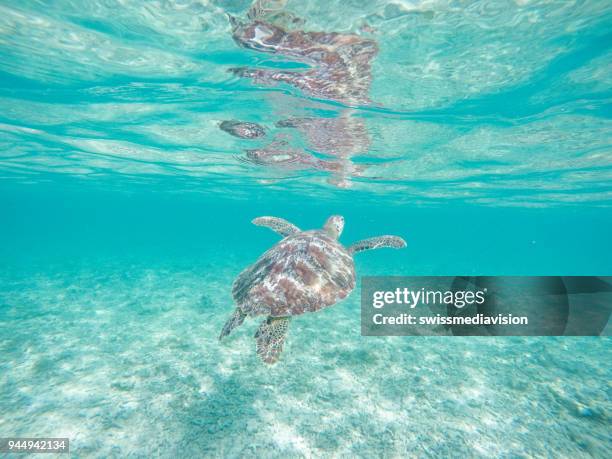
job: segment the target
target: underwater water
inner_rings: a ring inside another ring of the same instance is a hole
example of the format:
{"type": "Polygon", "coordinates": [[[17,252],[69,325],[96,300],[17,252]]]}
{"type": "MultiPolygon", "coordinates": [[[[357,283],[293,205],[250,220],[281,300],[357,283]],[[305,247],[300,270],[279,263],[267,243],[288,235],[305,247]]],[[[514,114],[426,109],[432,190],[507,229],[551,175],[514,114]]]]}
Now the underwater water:
{"type": "Polygon", "coordinates": [[[365,337],[360,330],[360,277],[367,275],[610,275],[612,271],[612,112],[612,7],[608,1],[357,1],[259,2],[280,9],[254,19],[247,15],[252,1],[3,1],[0,5],[0,437],[68,437],[75,457],[611,457],[612,355],[610,337],[365,337]],[[281,238],[268,229],[255,227],[250,220],[261,215],[281,216],[304,229],[317,229],[334,213],[345,216],[342,244],[387,233],[406,238],[406,249],[369,251],[355,255],[357,286],[350,296],[332,307],[293,319],[280,361],[271,367],[258,360],[253,337],[261,319],[249,319],[221,343],[217,337],[234,308],[231,289],[238,274],[281,238]],[[293,41],[255,43],[245,30],[258,21],[281,28],[293,41]],[[222,121],[255,122],[263,134],[249,140],[219,127],[222,121]],[[338,33],[322,38],[308,32],[338,33]]]}

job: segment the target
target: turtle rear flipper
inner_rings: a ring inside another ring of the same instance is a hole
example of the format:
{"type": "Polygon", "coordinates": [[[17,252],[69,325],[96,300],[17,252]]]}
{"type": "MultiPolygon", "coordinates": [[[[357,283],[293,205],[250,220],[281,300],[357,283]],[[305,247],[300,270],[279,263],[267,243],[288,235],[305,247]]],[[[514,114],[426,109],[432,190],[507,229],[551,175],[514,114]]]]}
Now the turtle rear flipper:
{"type": "Polygon", "coordinates": [[[276,318],[269,316],[260,326],[255,335],[256,341],[256,347],[257,353],[261,360],[268,364],[273,364],[277,362],[283,349],[290,319],[287,317],[280,317],[276,318]]]}
{"type": "Polygon", "coordinates": [[[223,328],[219,337],[219,340],[230,334],[231,331],[243,323],[246,315],[238,306],[225,324],[223,328]]]}

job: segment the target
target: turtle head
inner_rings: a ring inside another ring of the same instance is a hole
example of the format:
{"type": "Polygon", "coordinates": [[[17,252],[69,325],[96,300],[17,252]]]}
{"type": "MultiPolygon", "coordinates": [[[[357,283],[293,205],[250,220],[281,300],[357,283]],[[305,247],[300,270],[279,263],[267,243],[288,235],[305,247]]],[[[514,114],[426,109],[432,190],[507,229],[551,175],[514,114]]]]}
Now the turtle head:
{"type": "Polygon", "coordinates": [[[257,20],[249,23],[244,23],[232,16],[228,15],[232,31],[232,35],[235,42],[240,46],[257,51],[263,52],[274,53],[278,47],[280,43],[286,36],[286,32],[281,28],[268,23],[257,20]]]}
{"type": "Polygon", "coordinates": [[[338,215],[334,215],[329,217],[326,222],[323,228],[324,232],[328,235],[334,239],[338,239],[343,231],[344,223],[344,217],[338,215]]]}

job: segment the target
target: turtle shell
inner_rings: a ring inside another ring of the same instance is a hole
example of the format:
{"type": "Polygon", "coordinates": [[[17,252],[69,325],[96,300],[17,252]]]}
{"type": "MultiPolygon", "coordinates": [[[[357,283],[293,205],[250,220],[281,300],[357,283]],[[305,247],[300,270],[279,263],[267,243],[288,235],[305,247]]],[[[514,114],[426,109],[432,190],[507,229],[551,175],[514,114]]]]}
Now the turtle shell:
{"type": "Polygon", "coordinates": [[[355,274],[353,258],[341,244],[321,231],[308,231],[295,234],[282,240],[262,255],[256,262],[241,273],[233,284],[232,294],[239,307],[250,316],[264,314],[276,317],[292,316],[315,311],[334,304],[347,296],[355,287],[355,274]]]}

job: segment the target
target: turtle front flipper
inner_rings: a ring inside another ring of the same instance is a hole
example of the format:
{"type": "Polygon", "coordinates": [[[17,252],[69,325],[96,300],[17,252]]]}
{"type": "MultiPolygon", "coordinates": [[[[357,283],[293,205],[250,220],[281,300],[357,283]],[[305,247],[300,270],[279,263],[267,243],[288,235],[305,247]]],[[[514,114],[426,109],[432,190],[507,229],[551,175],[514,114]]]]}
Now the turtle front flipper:
{"type": "Polygon", "coordinates": [[[395,236],[386,235],[382,236],[365,239],[354,243],[350,246],[348,248],[349,253],[354,254],[362,251],[375,249],[387,247],[394,248],[402,248],[406,247],[406,242],[401,237],[395,236]]]}
{"type": "Polygon", "coordinates": [[[256,350],[258,355],[262,361],[268,364],[273,364],[277,362],[283,349],[290,319],[289,317],[273,317],[269,316],[262,323],[254,336],[256,339],[256,350]]]}
{"type": "Polygon", "coordinates": [[[252,220],[252,223],[258,226],[268,227],[277,233],[285,237],[301,231],[298,227],[287,221],[281,218],[266,216],[262,216],[264,217],[259,217],[252,220]]]}
{"type": "Polygon", "coordinates": [[[219,337],[219,340],[230,334],[232,330],[242,324],[247,314],[242,311],[238,306],[225,324],[223,328],[219,337]]]}

